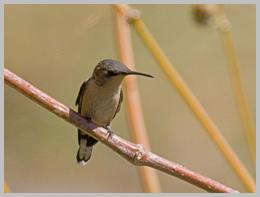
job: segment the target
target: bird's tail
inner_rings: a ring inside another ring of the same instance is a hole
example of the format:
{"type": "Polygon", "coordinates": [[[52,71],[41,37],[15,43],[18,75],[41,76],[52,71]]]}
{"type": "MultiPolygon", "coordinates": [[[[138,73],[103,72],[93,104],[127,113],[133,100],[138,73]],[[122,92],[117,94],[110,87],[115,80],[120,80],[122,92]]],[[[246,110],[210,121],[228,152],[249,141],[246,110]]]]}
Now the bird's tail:
{"type": "Polygon", "coordinates": [[[86,165],[87,161],[90,159],[92,152],[93,146],[87,146],[87,139],[80,139],[80,143],[76,158],[78,163],[84,165],[86,165]]]}
{"type": "Polygon", "coordinates": [[[90,159],[92,152],[93,147],[98,141],[92,137],[88,135],[83,133],[78,129],[78,139],[79,147],[76,158],[78,163],[83,164],[81,165],[86,165],[87,161],[90,159]]]}

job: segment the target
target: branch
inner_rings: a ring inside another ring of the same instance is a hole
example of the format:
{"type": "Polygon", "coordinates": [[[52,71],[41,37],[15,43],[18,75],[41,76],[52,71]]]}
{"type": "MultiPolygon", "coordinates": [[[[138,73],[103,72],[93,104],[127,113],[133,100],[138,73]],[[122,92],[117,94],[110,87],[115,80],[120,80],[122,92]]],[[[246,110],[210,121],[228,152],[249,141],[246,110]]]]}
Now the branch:
{"type": "Polygon", "coordinates": [[[173,162],[167,160],[151,152],[144,150],[143,146],[139,144],[135,144],[124,139],[120,137],[113,133],[110,136],[109,133],[105,128],[97,126],[97,125],[85,119],[73,110],[67,107],[53,98],[49,96],[18,76],[13,73],[7,69],[4,68],[4,75],[5,83],[17,90],[32,100],[56,115],[61,118],[79,128],[109,147],[118,153],[123,157],[133,164],[137,166],[148,166],[164,172],[188,182],[201,188],[209,192],[232,193],[237,193],[239,192],[207,177],[201,175],[173,162]]]}

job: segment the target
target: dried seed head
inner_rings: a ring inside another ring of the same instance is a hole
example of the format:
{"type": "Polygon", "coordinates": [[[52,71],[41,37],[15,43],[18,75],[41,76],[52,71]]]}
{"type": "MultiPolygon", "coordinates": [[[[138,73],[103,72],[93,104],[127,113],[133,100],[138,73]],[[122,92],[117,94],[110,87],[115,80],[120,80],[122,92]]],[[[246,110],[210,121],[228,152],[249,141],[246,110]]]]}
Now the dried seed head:
{"type": "Polygon", "coordinates": [[[197,4],[192,6],[192,10],[195,21],[199,24],[204,25],[208,25],[213,22],[212,21],[215,15],[221,13],[222,11],[222,9],[220,5],[212,4],[197,4]]]}
{"type": "Polygon", "coordinates": [[[139,10],[135,9],[130,9],[129,11],[128,9],[127,15],[127,19],[129,23],[130,23],[135,20],[140,18],[141,12],[139,10]]]}
{"type": "Polygon", "coordinates": [[[218,29],[221,31],[229,31],[231,28],[231,24],[227,17],[226,16],[224,11],[224,7],[220,5],[214,4],[196,4],[198,5],[193,5],[193,14],[196,21],[198,23],[205,26],[208,25],[210,25],[217,29],[218,29]]]}

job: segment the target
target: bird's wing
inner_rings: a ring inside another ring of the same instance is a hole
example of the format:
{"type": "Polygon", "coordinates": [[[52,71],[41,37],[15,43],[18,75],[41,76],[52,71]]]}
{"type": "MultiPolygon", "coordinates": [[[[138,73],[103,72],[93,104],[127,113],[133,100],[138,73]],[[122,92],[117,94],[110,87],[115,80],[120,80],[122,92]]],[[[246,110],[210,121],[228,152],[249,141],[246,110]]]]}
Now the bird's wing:
{"type": "MultiPolygon", "coordinates": [[[[78,112],[81,114],[82,103],[84,94],[87,89],[89,82],[90,78],[89,80],[83,82],[80,88],[75,104],[77,106],[78,104],[78,112]]],[[[87,139],[85,138],[91,138],[91,137],[87,135],[79,129],[78,130],[78,142],[80,146],[80,142],[81,138],[87,139]]],[[[92,138],[94,142],[94,140],[96,139],[92,138]]],[[[91,139],[88,140],[91,141],[91,139]]]]}
{"type": "Polygon", "coordinates": [[[118,105],[113,118],[117,115],[116,114],[120,111],[122,100],[123,102],[123,92],[121,89],[120,93],[120,97],[119,100],[118,105]]]}
{"type": "Polygon", "coordinates": [[[89,80],[85,81],[84,81],[81,86],[75,103],[76,107],[78,104],[78,112],[81,113],[81,111],[82,99],[85,91],[86,91],[89,81],[89,80]]]}
{"type": "MultiPolygon", "coordinates": [[[[78,140],[79,148],[77,154],[77,160],[80,164],[82,162],[83,164],[89,160],[91,156],[92,150],[92,146],[98,142],[96,139],[83,132],[79,129],[77,129],[78,131],[78,140]]],[[[86,91],[89,84],[90,79],[88,80],[83,82],[80,88],[75,104],[77,106],[78,104],[78,111],[81,115],[82,101],[83,103],[83,97],[86,91]]],[[[88,119],[88,117],[85,118],[88,119]]]]}

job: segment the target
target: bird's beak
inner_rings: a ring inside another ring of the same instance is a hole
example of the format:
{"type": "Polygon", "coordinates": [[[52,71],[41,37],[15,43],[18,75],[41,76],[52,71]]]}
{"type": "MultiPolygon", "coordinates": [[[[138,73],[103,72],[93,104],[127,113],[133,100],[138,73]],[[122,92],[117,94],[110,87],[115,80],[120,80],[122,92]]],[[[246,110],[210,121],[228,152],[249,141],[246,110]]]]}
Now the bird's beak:
{"type": "Polygon", "coordinates": [[[125,73],[122,74],[129,75],[139,75],[148,77],[153,78],[154,78],[154,76],[144,73],[133,71],[125,73]]]}

